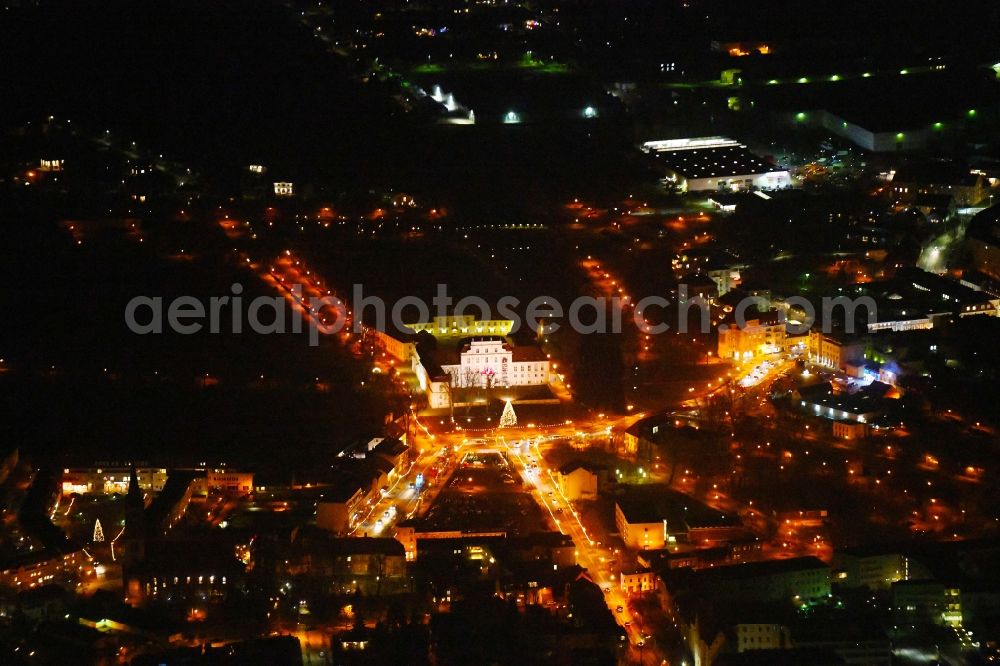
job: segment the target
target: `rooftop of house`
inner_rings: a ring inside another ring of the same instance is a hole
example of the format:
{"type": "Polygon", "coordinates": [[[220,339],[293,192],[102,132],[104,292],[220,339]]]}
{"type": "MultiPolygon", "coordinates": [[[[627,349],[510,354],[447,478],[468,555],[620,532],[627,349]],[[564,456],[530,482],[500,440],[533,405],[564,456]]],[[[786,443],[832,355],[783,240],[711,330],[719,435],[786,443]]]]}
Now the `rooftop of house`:
{"type": "Polygon", "coordinates": [[[572,473],[579,469],[581,469],[593,473],[603,470],[607,470],[606,466],[590,463],[580,460],[572,460],[562,465],[559,469],[559,473],[563,475],[567,475],[572,473]]]}
{"type": "Polygon", "coordinates": [[[393,457],[397,457],[403,455],[409,448],[398,439],[389,437],[385,437],[371,450],[377,455],[381,455],[393,457]]]}

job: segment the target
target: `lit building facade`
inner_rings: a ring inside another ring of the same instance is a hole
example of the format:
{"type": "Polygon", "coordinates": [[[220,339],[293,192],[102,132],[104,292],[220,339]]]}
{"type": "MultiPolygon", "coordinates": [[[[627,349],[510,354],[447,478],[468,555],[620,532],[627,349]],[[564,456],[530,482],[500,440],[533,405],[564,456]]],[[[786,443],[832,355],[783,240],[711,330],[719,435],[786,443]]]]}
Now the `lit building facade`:
{"type": "Polygon", "coordinates": [[[598,474],[582,465],[570,464],[559,469],[555,476],[561,494],[567,499],[572,501],[579,500],[589,500],[596,499],[598,491],[598,474]]]}
{"type": "Polygon", "coordinates": [[[64,166],[64,159],[48,159],[44,158],[39,160],[39,170],[50,172],[58,172],[63,170],[64,166]]]}
{"type": "Polygon", "coordinates": [[[344,489],[338,489],[338,494],[320,500],[316,506],[316,526],[337,534],[347,533],[355,527],[362,516],[362,509],[366,506],[370,496],[367,488],[354,484],[344,489]]]}
{"type": "Polygon", "coordinates": [[[210,491],[232,494],[250,494],[253,490],[254,475],[250,472],[222,469],[207,469],[203,478],[196,479],[193,494],[205,494],[210,491]]]}
{"type": "Polygon", "coordinates": [[[394,359],[406,363],[411,363],[416,355],[416,343],[407,336],[390,334],[375,327],[364,326],[364,333],[375,338],[377,346],[394,359]]]}
{"type": "Polygon", "coordinates": [[[46,549],[34,551],[12,559],[0,568],[0,586],[21,590],[37,587],[62,579],[77,578],[93,571],[91,558],[81,549],[63,553],[46,549]]]}
{"type": "Polygon", "coordinates": [[[834,580],[846,587],[866,587],[872,590],[888,590],[896,582],[915,577],[919,578],[929,575],[922,565],[912,561],[900,552],[858,548],[848,548],[835,550],[832,562],[834,570],[834,580]]]}
{"type": "Polygon", "coordinates": [[[478,320],[471,314],[451,315],[436,316],[429,322],[414,323],[407,326],[415,333],[425,331],[436,337],[485,335],[490,336],[508,336],[513,329],[514,322],[510,320],[478,320]]]}
{"type": "Polygon", "coordinates": [[[784,649],[792,646],[789,631],[786,626],[778,624],[750,623],[735,624],[736,644],[737,653],[751,650],[772,649],[784,649]]]}
{"type": "Polygon", "coordinates": [[[812,330],[809,334],[809,358],[815,363],[844,371],[850,361],[858,361],[864,357],[864,343],[859,340],[842,338],[838,336],[823,333],[817,330],[812,330]]]}
{"type": "Polygon", "coordinates": [[[642,145],[642,151],[653,156],[665,172],[664,181],[680,192],[729,190],[774,189],[789,187],[792,182],[788,171],[772,165],[750,152],[747,147],[732,139],[715,136],[697,138],[650,141],[642,145]]]}
{"type": "MultiPolygon", "coordinates": [[[[92,468],[64,468],[61,488],[64,495],[75,494],[126,494],[128,490],[130,471],[129,467],[115,467],[111,468],[96,467],[92,468]]],[[[135,469],[140,489],[146,492],[161,492],[167,480],[168,474],[165,468],[142,467],[135,469]]]]}
{"type": "Polygon", "coordinates": [[[533,347],[514,347],[501,338],[473,339],[460,351],[460,362],[456,365],[441,365],[442,370],[452,378],[452,385],[461,387],[476,386],[485,386],[489,382],[494,386],[520,386],[543,385],[549,383],[549,362],[540,349],[533,347]]]}
{"type": "Polygon", "coordinates": [[[718,335],[718,357],[722,359],[747,360],[761,354],[777,353],[785,347],[786,328],[777,311],[772,311],[757,318],[748,320],[745,327],[741,327],[731,324],[724,329],[720,327],[718,335]]]}
{"type": "Polygon", "coordinates": [[[623,507],[621,503],[615,502],[615,516],[616,526],[627,548],[639,550],[651,550],[664,548],[668,542],[667,523],[665,519],[654,518],[652,514],[646,515],[641,511],[636,511],[631,507],[623,507]]]}
{"type": "Polygon", "coordinates": [[[961,626],[962,618],[961,589],[947,586],[940,582],[932,580],[902,580],[891,584],[892,607],[899,619],[912,622],[922,620],[948,626],[961,626]]]}
{"type": "Polygon", "coordinates": [[[620,576],[620,586],[623,592],[629,595],[634,595],[655,590],[656,584],[656,577],[655,573],[649,570],[640,570],[629,572],[623,571],[620,576]]]}

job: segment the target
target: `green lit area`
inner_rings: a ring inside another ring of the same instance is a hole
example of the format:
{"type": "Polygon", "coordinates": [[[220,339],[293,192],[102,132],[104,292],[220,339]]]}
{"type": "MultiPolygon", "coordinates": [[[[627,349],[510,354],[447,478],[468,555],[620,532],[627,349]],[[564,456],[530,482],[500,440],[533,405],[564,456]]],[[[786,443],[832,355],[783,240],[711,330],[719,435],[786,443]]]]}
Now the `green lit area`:
{"type": "Polygon", "coordinates": [[[439,73],[445,71],[445,68],[441,65],[437,63],[424,63],[413,68],[413,72],[422,74],[431,73],[439,73]]]}

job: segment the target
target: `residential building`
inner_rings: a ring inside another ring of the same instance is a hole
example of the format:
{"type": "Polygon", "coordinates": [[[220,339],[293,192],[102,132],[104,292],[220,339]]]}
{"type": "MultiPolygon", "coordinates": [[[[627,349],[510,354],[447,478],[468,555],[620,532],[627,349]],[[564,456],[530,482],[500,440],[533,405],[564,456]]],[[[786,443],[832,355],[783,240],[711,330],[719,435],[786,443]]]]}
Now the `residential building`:
{"type": "Polygon", "coordinates": [[[451,407],[453,402],[452,391],[454,378],[444,370],[434,357],[434,351],[418,349],[418,361],[415,366],[416,375],[421,389],[425,392],[429,407],[437,409],[451,407]]]}
{"type": "Polygon", "coordinates": [[[727,54],[732,57],[742,57],[752,55],[771,55],[774,51],[774,47],[772,43],[767,41],[753,40],[741,40],[733,41],[713,39],[710,45],[712,50],[718,52],[727,54]]]}
{"type": "Polygon", "coordinates": [[[686,299],[691,300],[698,298],[710,304],[714,304],[719,296],[720,291],[718,282],[706,273],[698,272],[693,272],[682,276],[679,281],[679,285],[683,286],[686,290],[686,299]]]}
{"type": "Polygon", "coordinates": [[[620,586],[623,592],[630,596],[654,590],[656,585],[656,577],[655,573],[647,569],[640,569],[633,571],[622,571],[620,577],[620,586]]]}
{"type": "Polygon", "coordinates": [[[648,550],[664,548],[668,542],[667,523],[666,519],[653,507],[644,506],[640,503],[624,503],[620,501],[615,503],[615,519],[616,527],[627,548],[642,550],[648,550]]]}
{"type": "Polygon", "coordinates": [[[555,475],[557,484],[562,495],[567,499],[572,501],[581,500],[591,500],[596,499],[599,486],[598,474],[600,470],[579,462],[571,462],[559,468],[555,475]]]}
{"type": "Polygon", "coordinates": [[[763,542],[747,530],[745,537],[731,540],[722,545],[706,547],[698,547],[693,544],[689,547],[671,546],[667,549],[648,551],[640,551],[637,555],[637,561],[641,566],[657,570],[683,568],[696,569],[759,560],[763,554],[763,542]]]}
{"type": "Polygon", "coordinates": [[[845,587],[867,587],[873,590],[888,590],[894,582],[907,579],[910,567],[907,556],[895,549],[865,548],[845,548],[835,550],[832,563],[835,582],[845,587]]]}
{"type": "Polygon", "coordinates": [[[337,534],[344,534],[353,529],[362,517],[361,511],[369,499],[370,488],[360,482],[350,483],[344,483],[332,486],[316,504],[316,522],[317,526],[337,534]]]}
{"type": "Polygon", "coordinates": [[[961,590],[934,580],[901,580],[891,585],[892,608],[902,621],[913,622],[923,621],[942,625],[961,626],[962,620],[961,590]]]}
{"type": "Polygon", "coordinates": [[[160,493],[156,495],[145,510],[144,519],[147,536],[159,536],[164,535],[170,531],[184,515],[194,493],[196,481],[200,475],[196,472],[187,470],[174,470],[170,474],[160,493]]]}
{"type": "Polygon", "coordinates": [[[398,439],[386,437],[387,438],[375,438],[368,442],[368,451],[375,456],[384,459],[391,465],[390,478],[390,483],[406,472],[410,464],[409,448],[398,439]]]}
{"type": "Polygon", "coordinates": [[[39,587],[60,580],[76,578],[87,571],[92,571],[92,559],[83,549],[70,547],[63,551],[56,549],[40,549],[14,556],[0,564],[0,586],[21,590],[39,587]]]}
{"type": "Polygon", "coordinates": [[[833,422],[832,427],[834,437],[845,440],[854,440],[863,439],[869,435],[871,430],[870,426],[866,423],[850,420],[838,420],[833,422]]]}
{"type": "Polygon", "coordinates": [[[849,362],[863,360],[865,345],[861,340],[836,333],[825,333],[814,329],[809,332],[809,354],[810,360],[820,365],[826,366],[843,371],[849,362]]]}
{"type": "MultiPolygon", "coordinates": [[[[416,560],[419,548],[433,548],[433,544],[445,544],[446,548],[454,544],[462,544],[463,549],[473,546],[481,548],[489,544],[495,544],[507,539],[507,532],[500,530],[472,531],[450,530],[442,530],[426,526],[420,519],[410,519],[397,524],[394,538],[404,546],[407,560],[416,560]],[[419,546],[421,541],[426,542],[423,546],[419,546]]],[[[529,559],[543,559],[541,554],[543,550],[553,564],[567,564],[575,562],[575,549],[571,540],[558,533],[531,534],[516,540],[508,540],[515,549],[532,553],[529,559]]]]}
{"type": "MultiPolygon", "coordinates": [[[[113,465],[105,467],[79,468],[67,468],[63,470],[61,489],[64,495],[75,494],[126,494],[129,488],[130,466],[113,465]]],[[[162,491],[168,477],[167,468],[139,467],[135,469],[141,491],[158,493],[162,491]]]]}
{"type": "Polygon", "coordinates": [[[196,474],[192,494],[196,496],[203,496],[211,492],[226,494],[246,495],[252,493],[254,488],[254,476],[252,472],[248,472],[222,468],[195,470],[196,474]]]}
{"type": "Polygon", "coordinates": [[[222,602],[230,592],[241,590],[247,567],[237,556],[237,548],[231,538],[213,535],[210,539],[204,537],[197,540],[173,539],[158,540],[153,547],[148,548],[143,558],[124,570],[124,587],[126,603],[135,606],[157,603],[183,605],[191,609],[222,602]]]}
{"type": "Polygon", "coordinates": [[[830,590],[830,567],[816,557],[799,557],[781,560],[769,560],[694,570],[690,569],[674,569],[661,572],[666,595],[672,598],[682,591],[689,591],[705,599],[728,602],[747,601],[759,603],[774,602],[802,602],[829,596],[830,590]]]}
{"type": "Polygon", "coordinates": [[[366,336],[371,336],[375,338],[377,346],[395,360],[400,361],[403,365],[412,363],[417,354],[415,335],[408,334],[394,331],[390,332],[376,327],[363,326],[363,331],[366,336]]]}
{"type": "Polygon", "coordinates": [[[254,476],[252,472],[241,471],[226,469],[210,469],[206,471],[206,483],[209,490],[219,491],[225,493],[248,494],[253,491],[253,484],[254,476]]]}
{"type": "Polygon", "coordinates": [[[988,195],[989,184],[981,172],[975,171],[966,166],[948,161],[938,160],[925,162],[911,162],[900,167],[892,173],[890,184],[892,193],[897,202],[907,205],[915,204],[919,195],[950,195],[958,208],[970,207],[980,202],[988,195]]]}
{"type": "Polygon", "coordinates": [[[691,299],[700,296],[713,305],[717,304],[721,297],[737,289],[742,282],[741,270],[745,269],[746,265],[727,252],[713,248],[696,247],[681,251],[672,260],[672,267],[678,279],[678,290],[684,298],[691,299]],[[715,284],[709,284],[706,278],[715,284]]]}
{"type": "Polygon", "coordinates": [[[314,585],[320,581],[332,591],[340,593],[352,592],[359,588],[366,594],[394,591],[400,588],[406,572],[406,559],[403,545],[394,538],[336,537],[323,530],[306,526],[298,529],[294,532],[285,557],[284,573],[290,576],[301,576],[309,580],[314,585]]]}
{"type": "Polygon", "coordinates": [[[776,309],[761,313],[749,311],[745,314],[747,324],[742,327],[738,326],[733,318],[727,318],[724,329],[721,325],[718,332],[718,355],[719,359],[748,360],[758,355],[777,353],[785,347],[786,331],[783,314],[776,309]]]}
{"type": "Polygon", "coordinates": [[[746,533],[736,515],[722,513],[689,496],[661,485],[630,486],[615,502],[615,513],[616,527],[627,548],[639,550],[655,550],[680,542],[700,543],[723,542],[744,538],[746,533]]]}
{"type": "Polygon", "coordinates": [[[736,650],[741,653],[751,650],[774,649],[785,649],[791,647],[791,639],[787,626],[781,624],[761,623],[740,623],[735,625],[736,650]]]}
{"type": "Polygon", "coordinates": [[[1000,204],[987,209],[979,213],[970,221],[966,233],[966,244],[971,256],[971,263],[973,269],[995,280],[1000,280],[1000,204]]]}

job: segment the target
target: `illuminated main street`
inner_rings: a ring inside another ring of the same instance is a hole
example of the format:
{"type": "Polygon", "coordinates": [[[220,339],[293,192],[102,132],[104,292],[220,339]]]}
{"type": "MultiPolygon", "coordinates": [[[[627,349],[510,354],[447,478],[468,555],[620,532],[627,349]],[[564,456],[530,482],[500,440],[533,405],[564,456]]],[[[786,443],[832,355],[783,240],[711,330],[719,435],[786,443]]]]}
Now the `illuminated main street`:
{"type": "Polygon", "coordinates": [[[605,593],[606,602],[619,624],[626,628],[629,643],[636,647],[644,647],[649,637],[640,619],[632,614],[627,597],[622,591],[613,567],[618,563],[618,553],[604,542],[589,534],[577,511],[561,491],[550,469],[545,467],[538,439],[509,440],[502,434],[496,437],[504,446],[534,498],[544,509],[558,530],[572,538],[576,549],[577,563],[588,571],[588,575],[605,593]]]}
{"type": "Polygon", "coordinates": [[[426,512],[458,466],[469,454],[499,451],[504,453],[522,479],[524,491],[529,493],[553,528],[570,537],[575,545],[577,562],[604,592],[607,605],[615,619],[624,628],[632,650],[630,658],[658,664],[662,661],[650,639],[651,631],[633,611],[619,584],[620,554],[607,544],[607,538],[590,533],[573,505],[561,492],[539,446],[547,441],[607,437],[612,426],[620,427],[635,421],[640,415],[620,421],[602,416],[585,423],[575,422],[542,427],[524,425],[481,432],[473,432],[457,429],[445,432],[433,432],[417,420],[416,437],[412,440],[413,450],[419,451],[409,468],[357,522],[352,534],[375,536],[392,534],[395,523],[426,512]]]}

